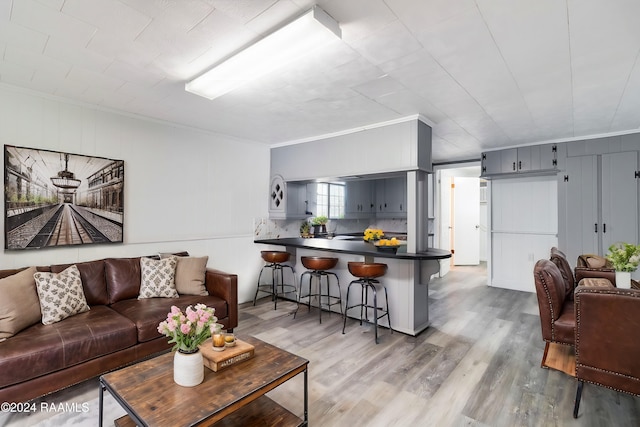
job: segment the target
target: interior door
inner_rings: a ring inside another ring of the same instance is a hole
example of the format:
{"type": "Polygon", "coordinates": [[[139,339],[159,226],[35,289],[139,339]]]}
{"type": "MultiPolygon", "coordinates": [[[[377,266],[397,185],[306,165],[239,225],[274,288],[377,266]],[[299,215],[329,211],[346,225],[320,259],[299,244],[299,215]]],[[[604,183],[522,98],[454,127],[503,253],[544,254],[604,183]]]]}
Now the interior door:
{"type": "Polygon", "coordinates": [[[453,177],[453,211],[454,265],[479,265],[480,239],[480,191],[479,178],[475,177],[453,177]]]}
{"type": "Polygon", "coordinates": [[[602,228],[598,216],[598,170],[597,155],[588,156],[568,157],[566,163],[567,179],[560,183],[566,187],[566,216],[565,220],[567,237],[566,246],[558,248],[565,253],[572,264],[580,254],[598,254],[603,255],[599,249],[599,236],[602,228]]]}
{"type": "Polygon", "coordinates": [[[622,152],[602,155],[602,234],[603,254],[607,254],[609,246],[617,242],[638,243],[638,186],[635,174],[638,169],[637,152],[622,152]]]}

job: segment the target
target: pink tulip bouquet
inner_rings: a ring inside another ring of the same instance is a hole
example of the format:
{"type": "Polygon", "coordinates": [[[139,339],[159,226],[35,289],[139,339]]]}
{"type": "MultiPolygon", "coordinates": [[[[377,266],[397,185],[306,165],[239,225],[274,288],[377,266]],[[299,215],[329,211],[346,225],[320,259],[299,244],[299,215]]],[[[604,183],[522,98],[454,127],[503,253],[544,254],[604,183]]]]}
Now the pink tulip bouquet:
{"type": "Polygon", "coordinates": [[[214,314],[215,310],[203,304],[198,304],[194,307],[188,306],[184,313],[177,306],[172,306],[166,320],[159,323],[158,328],[158,332],[170,338],[169,343],[174,343],[172,351],[178,350],[183,353],[192,353],[198,350],[198,346],[211,336],[215,332],[221,330],[223,325],[217,323],[217,318],[214,314]]]}

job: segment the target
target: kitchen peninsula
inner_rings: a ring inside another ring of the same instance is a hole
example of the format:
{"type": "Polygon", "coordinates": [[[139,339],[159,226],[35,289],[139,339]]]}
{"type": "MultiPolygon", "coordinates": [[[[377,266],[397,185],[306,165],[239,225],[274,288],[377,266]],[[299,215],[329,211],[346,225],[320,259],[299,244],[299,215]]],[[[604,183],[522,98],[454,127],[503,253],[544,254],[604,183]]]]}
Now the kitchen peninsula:
{"type": "MultiPolygon", "coordinates": [[[[438,249],[428,249],[414,253],[408,253],[406,245],[401,245],[397,253],[381,252],[372,244],[363,241],[362,237],[346,236],[337,236],[333,239],[315,238],[285,238],[256,240],[255,243],[286,248],[292,255],[298,276],[305,270],[300,261],[301,256],[333,256],[339,258],[338,264],[333,271],[339,276],[343,301],[345,301],[347,286],[354,277],[347,271],[347,263],[351,261],[382,262],[388,265],[387,274],[379,279],[385,286],[388,292],[392,329],[404,333],[415,336],[429,326],[428,286],[430,277],[439,271],[439,260],[451,257],[451,252],[438,249]]],[[[360,297],[354,291],[350,296],[351,301],[360,297]]],[[[382,320],[380,326],[388,327],[387,321],[382,320]]]]}

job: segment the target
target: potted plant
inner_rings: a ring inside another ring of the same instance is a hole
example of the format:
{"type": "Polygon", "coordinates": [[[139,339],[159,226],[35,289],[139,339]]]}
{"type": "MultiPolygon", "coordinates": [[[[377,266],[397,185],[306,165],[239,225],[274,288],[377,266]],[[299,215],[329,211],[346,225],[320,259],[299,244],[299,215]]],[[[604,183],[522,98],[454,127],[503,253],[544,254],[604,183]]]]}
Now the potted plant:
{"type": "Polygon", "coordinates": [[[617,243],[610,246],[606,259],[611,262],[616,272],[616,286],[619,288],[630,288],[631,278],[631,272],[635,271],[640,263],[640,245],[635,245],[627,243],[617,243]]]}
{"type": "Polygon", "coordinates": [[[326,216],[317,216],[312,219],[312,224],[314,228],[314,236],[318,236],[322,234],[326,234],[326,225],[328,221],[328,217],[326,216]]]}
{"type": "Polygon", "coordinates": [[[300,235],[305,238],[310,236],[310,232],[311,226],[308,221],[303,221],[300,226],[300,235]]]}
{"type": "Polygon", "coordinates": [[[174,360],[174,381],[181,386],[191,387],[199,384],[204,380],[203,357],[198,347],[216,332],[220,331],[223,325],[217,323],[217,318],[215,314],[215,309],[202,304],[196,304],[194,308],[189,305],[183,313],[177,306],[172,306],[165,320],[159,323],[157,331],[170,338],[168,342],[174,344],[172,351],[175,351],[174,360]]]}

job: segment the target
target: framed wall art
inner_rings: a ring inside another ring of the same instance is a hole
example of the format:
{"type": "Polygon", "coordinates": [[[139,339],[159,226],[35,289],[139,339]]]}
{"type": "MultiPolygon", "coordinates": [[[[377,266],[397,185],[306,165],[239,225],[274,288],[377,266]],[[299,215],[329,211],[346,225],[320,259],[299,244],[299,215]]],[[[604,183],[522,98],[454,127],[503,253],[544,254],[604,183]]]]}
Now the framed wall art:
{"type": "Polygon", "coordinates": [[[14,250],[64,246],[123,242],[124,208],[124,161],[105,158],[4,145],[5,219],[5,249],[14,250]]]}

